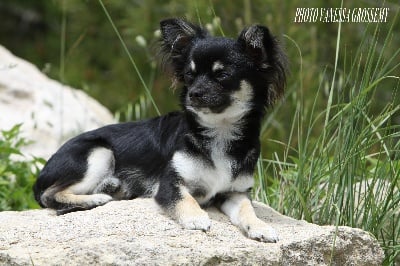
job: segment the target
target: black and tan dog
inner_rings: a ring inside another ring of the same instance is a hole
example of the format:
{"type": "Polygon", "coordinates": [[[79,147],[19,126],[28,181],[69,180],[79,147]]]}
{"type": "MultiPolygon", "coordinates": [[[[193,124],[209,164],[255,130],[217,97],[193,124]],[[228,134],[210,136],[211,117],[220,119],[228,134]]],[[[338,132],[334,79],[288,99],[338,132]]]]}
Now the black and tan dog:
{"type": "Polygon", "coordinates": [[[278,236],[274,229],[256,217],[248,195],[254,183],[253,174],[260,151],[259,137],[261,121],[267,107],[282,95],[285,83],[286,58],[277,42],[266,27],[257,25],[244,29],[236,40],[223,37],[212,37],[202,28],[180,19],[168,19],[161,22],[162,52],[173,72],[174,79],[182,84],[181,100],[182,110],[144,121],[125,123],[106,126],[80,135],[66,142],[49,160],[43,169],[34,187],[35,197],[42,207],[54,208],[61,214],[73,211],[90,209],[113,200],[132,199],[138,197],[154,197],[159,205],[186,229],[210,230],[211,222],[206,212],[200,207],[215,204],[250,238],[268,242],[277,242],[278,236]]]}

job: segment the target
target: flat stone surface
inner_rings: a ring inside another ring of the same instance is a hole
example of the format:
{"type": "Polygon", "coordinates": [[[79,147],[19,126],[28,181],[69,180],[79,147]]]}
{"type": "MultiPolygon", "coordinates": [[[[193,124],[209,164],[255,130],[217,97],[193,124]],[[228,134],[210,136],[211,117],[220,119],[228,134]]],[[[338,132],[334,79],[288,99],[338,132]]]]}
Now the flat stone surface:
{"type": "Polygon", "coordinates": [[[88,211],[71,213],[61,216],[56,216],[53,211],[48,209],[17,212],[0,212],[0,265],[209,265],[376,265],[380,265],[383,259],[383,252],[378,243],[370,234],[362,230],[346,227],[320,226],[283,216],[262,203],[253,202],[258,216],[269,223],[278,231],[280,238],[278,243],[262,243],[246,238],[241,231],[230,223],[227,217],[214,208],[208,209],[213,224],[209,232],[185,230],[162,212],[153,199],[136,199],[129,201],[115,201],[88,211]]]}

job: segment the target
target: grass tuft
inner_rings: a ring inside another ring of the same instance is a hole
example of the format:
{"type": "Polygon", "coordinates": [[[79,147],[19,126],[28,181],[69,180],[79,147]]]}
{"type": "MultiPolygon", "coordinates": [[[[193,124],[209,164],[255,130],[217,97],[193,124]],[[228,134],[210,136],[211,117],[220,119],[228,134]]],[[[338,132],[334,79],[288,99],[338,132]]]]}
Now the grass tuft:
{"type": "MultiPolygon", "coordinates": [[[[266,202],[282,213],[298,219],[304,219],[310,222],[321,224],[343,225],[361,228],[370,232],[378,239],[386,254],[384,265],[394,264],[400,253],[400,127],[393,119],[400,114],[400,107],[396,102],[399,92],[399,78],[396,74],[400,68],[400,64],[394,60],[400,54],[400,49],[396,50],[392,57],[384,61],[381,50],[390,45],[392,33],[388,32],[384,39],[383,45],[378,44],[382,34],[378,25],[373,29],[367,29],[366,35],[352,59],[346,54],[339,60],[339,50],[340,30],[338,35],[334,69],[330,79],[328,74],[329,68],[324,70],[319,86],[316,90],[316,99],[328,88],[328,96],[325,106],[317,106],[316,100],[312,104],[304,104],[301,92],[289,90],[286,104],[292,104],[296,110],[293,115],[291,130],[287,140],[270,140],[281,145],[284,150],[283,154],[272,153],[272,159],[260,159],[256,173],[258,183],[254,194],[255,198],[266,202]],[[384,107],[378,108],[373,101],[383,87],[392,91],[384,92],[392,97],[384,107]]],[[[273,121],[279,112],[275,110],[266,121],[273,121]]],[[[301,77],[297,84],[301,84],[301,77]]]]}

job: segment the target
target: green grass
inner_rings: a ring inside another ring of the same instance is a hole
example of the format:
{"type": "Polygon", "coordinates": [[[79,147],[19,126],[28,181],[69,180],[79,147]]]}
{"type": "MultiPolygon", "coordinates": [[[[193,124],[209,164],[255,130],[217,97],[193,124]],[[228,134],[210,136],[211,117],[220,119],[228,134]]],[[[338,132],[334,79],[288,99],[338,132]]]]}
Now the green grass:
{"type": "Polygon", "coordinates": [[[393,121],[394,116],[399,114],[400,107],[396,100],[399,96],[399,78],[393,74],[399,71],[400,63],[396,61],[400,53],[400,48],[388,59],[384,59],[378,45],[383,50],[390,44],[392,36],[391,30],[383,37],[378,25],[373,29],[368,29],[370,38],[364,38],[354,56],[349,58],[340,42],[340,26],[338,32],[334,72],[328,78],[327,69],[323,71],[321,80],[314,101],[307,104],[300,92],[290,87],[302,83],[301,70],[299,80],[294,84],[290,84],[287,101],[272,112],[263,128],[268,128],[278,113],[284,110],[286,104],[292,105],[295,110],[293,114],[290,133],[287,140],[269,140],[279,144],[284,153],[273,152],[270,159],[260,158],[256,173],[258,183],[254,193],[255,198],[268,203],[274,208],[285,215],[319,224],[343,225],[361,228],[370,232],[377,238],[385,251],[385,265],[395,264],[395,258],[399,259],[400,247],[400,126],[393,121]],[[375,104],[376,92],[382,88],[391,90],[391,97],[384,106],[377,110],[375,104]],[[316,100],[324,91],[327,98],[325,106],[319,107],[316,100]],[[345,60],[338,62],[338,53],[344,53],[345,60]],[[378,41],[384,39],[383,44],[378,41]]]}

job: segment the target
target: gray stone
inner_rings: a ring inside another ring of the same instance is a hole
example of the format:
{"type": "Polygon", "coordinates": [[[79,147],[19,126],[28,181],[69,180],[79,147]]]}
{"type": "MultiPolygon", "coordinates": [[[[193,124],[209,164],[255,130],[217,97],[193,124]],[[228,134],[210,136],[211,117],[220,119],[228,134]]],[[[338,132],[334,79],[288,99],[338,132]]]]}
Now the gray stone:
{"type": "Polygon", "coordinates": [[[81,132],[96,128],[114,122],[112,114],[95,100],[88,96],[85,92],[71,88],[47,77],[32,64],[15,56],[8,51],[4,47],[0,46],[0,129],[7,130],[16,124],[23,123],[22,128],[22,136],[35,142],[24,148],[23,152],[29,155],[40,157],[48,159],[51,154],[55,152],[62,143],[67,139],[81,132]]]}
{"type": "Polygon", "coordinates": [[[207,209],[213,223],[210,232],[185,230],[163,213],[152,199],[137,199],[129,201],[120,201],[112,202],[92,210],[72,213],[61,216],[55,216],[54,211],[45,209],[19,212],[0,212],[0,265],[218,265],[380,265],[383,259],[383,252],[378,243],[370,234],[362,230],[347,227],[321,226],[283,216],[262,203],[254,202],[255,209],[259,217],[272,225],[279,232],[280,240],[277,244],[263,243],[248,239],[234,226],[230,224],[229,219],[214,208],[207,209]]]}

